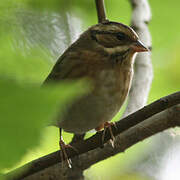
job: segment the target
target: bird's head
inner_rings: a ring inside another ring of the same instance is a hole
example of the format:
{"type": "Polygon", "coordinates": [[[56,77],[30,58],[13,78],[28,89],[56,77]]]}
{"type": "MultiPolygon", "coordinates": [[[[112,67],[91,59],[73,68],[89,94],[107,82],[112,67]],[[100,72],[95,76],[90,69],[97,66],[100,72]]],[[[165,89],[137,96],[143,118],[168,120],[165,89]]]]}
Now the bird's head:
{"type": "Polygon", "coordinates": [[[139,38],[135,31],[131,28],[130,27],[120,23],[107,21],[109,22],[100,23],[91,27],[88,31],[90,34],[91,39],[96,42],[99,46],[103,47],[107,52],[113,54],[117,53],[121,53],[129,51],[133,53],[137,52],[141,52],[148,51],[148,50],[139,39],[139,38]]]}

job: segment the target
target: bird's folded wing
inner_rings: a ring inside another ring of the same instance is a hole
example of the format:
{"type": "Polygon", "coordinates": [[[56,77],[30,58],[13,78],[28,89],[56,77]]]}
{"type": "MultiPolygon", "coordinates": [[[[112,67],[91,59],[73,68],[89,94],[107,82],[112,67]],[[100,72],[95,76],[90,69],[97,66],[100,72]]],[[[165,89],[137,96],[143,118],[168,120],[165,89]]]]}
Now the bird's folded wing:
{"type": "Polygon", "coordinates": [[[48,76],[44,82],[44,84],[51,82],[56,82],[62,80],[68,79],[72,80],[75,79],[79,79],[85,76],[87,68],[87,66],[84,62],[83,64],[82,61],[77,55],[77,53],[73,53],[73,52],[71,53],[63,54],[57,61],[55,65],[51,71],[51,72],[48,76]]]}

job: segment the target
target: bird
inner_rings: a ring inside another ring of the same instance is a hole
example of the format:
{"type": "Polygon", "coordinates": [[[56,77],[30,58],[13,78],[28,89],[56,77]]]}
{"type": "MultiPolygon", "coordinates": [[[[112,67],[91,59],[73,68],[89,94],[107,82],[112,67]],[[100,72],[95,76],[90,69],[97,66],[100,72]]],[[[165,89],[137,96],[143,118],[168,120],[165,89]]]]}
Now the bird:
{"type": "Polygon", "coordinates": [[[78,134],[83,134],[93,129],[100,130],[103,128],[111,128],[112,123],[110,121],[120,110],[127,96],[130,89],[133,75],[133,66],[136,53],[149,51],[148,49],[140,40],[136,32],[130,27],[122,23],[110,21],[104,21],[106,22],[99,23],[90,27],[84,32],[80,36],[73,44],[68,47],[56,62],[50,73],[44,82],[44,84],[55,83],[61,83],[62,80],[76,80],[87,79],[91,84],[91,90],[85,95],[79,98],[66,108],[64,110],[61,116],[57,114],[54,125],[60,128],[60,146],[63,151],[65,159],[68,159],[65,150],[65,144],[62,138],[62,129],[67,132],[78,134]]]}

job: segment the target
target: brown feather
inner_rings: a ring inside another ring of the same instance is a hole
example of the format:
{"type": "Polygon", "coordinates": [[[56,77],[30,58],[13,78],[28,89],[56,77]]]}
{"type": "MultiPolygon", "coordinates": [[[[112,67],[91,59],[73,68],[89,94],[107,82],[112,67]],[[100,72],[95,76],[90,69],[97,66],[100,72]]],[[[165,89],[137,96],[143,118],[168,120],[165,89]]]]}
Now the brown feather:
{"type": "Polygon", "coordinates": [[[93,87],[89,94],[74,102],[71,106],[64,109],[63,115],[63,119],[59,122],[59,114],[56,119],[56,125],[62,128],[66,131],[76,133],[83,133],[99,126],[103,123],[112,119],[120,109],[126,98],[130,88],[133,72],[133,58],[135,51],[130,48],[131,44],[138,40],[137,34],[130,28],[119,23],[110,22],[112,23],[98,24],[91,27],[81,35],[79,39],[68,48],[58,60],[44,83],[47,83],[55,81],[59,84],[61,80],[70,80],[88,78],[92,83],[93,87]],[[117,33],[122,32],[126,34],[128,41],[124,42],[117,39],[114,33],[117,33]],[[94,34],[91,32],[98,32],[98,34],[94,34]]]}

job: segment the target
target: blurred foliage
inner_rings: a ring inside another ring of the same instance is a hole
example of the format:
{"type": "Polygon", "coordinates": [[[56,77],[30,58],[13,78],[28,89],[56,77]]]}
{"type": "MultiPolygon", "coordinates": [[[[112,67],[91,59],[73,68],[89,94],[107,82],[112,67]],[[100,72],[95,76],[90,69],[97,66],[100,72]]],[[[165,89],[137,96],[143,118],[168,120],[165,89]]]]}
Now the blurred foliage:
{"type": "MultiPolygon", "coordinates": [[[[39,87],[48,74],[54,62],[57,58],[70,43],[76,39],[78,34],[82,31],[78,18],[83,22],[83,30],[87,29],[88,26],[97,23],[97,18],[94,0],[90,1],[78,0],[80,1],[68,0],[1,0],[0,5],[0,87],[0,97],[1,101],[0,108],[0,138],[1,142],[0,155],[0,166],[1,170],[13,167],[19,166],[27,162],[49,153],[58,149],[58,132],[57,128],[53,127],[44,128],[45,124],[52,120],[59,106],[72,101],[75,96],[84,92],[84,85],[81,83],[62,83],[59,87],[51,86],[42,89],[39,87]]],[[[177,19],[179,12],[180,1],[176,0],[163,2],[154,0],[149,0],[152,11],[152,20],[150,24],[150,29],[152,34],[153,46],[152,60],[154,68],[154,79],[149,98],[149,102],[174,92],[180,89],[180,53],[179,49],[180,33],[180,23],[177,19]]],[[[126,170],[131,168],[132,165],[138,158],[143,156],[143,152],[150,146],[151,142],[149,139],[144,142],[132,147],[124,154],[120,154],[112,158],[97,164],[84,174],[91,179],[103,179],[146,180],[146,177],[140,177],[136,174],[123,174],[126,170]],[[111,168],[107,175],[106,169],[111,168]]],[[[126,0],[116,1],[118,0],[110,1],[106,0],[107,15],[110,20],[122,22],[126,24],[130,24],[131,10],[130,3],[126,0]]],[[[64,138],[67,143],[71,139],[72,135],[64,133],[64,138]]]]}
{"type": "Polygon", "coordinates": [[[22,52],[22,50],[18,48],[13,46],[12,43],[13,39],[12,34],[5,34],[4,32],[0,38],[0,43],[1,41],[0,48],[1,48],[0,55],[0,75],[5,77],[7,76],[11,77],[20,82],[27,82],[40,83],[45,77],[50,69],[50,68],[52,66],[52,62],[48,61],[48,56],[39,48],[30,49],[26,55],[26,52],[22,52]],[[39,68],[40,66],[41,70],[39,68]]]}
{"type": "Polygon", "coordinates": [[[42,140],[42,134],[44,130],[47,125],[51,124],[51,121],[55,118],[55,114],[60,113],[66,103],[70,103],[74,98],[78,96],[84,92],[84,88],[81,87],[84,86],[84,83],[63,83],[58,87],[50,87],[42,89],[36,87],[30,86],[26,86],[18,85],[12,81],[5,81],[4,79],[0,81],[1,92],[0,99],[1,97],[0,111],[1,115],[0,116],[0,139],[1,143],[0,154],[0,172],[4,172],[8,169],[13,167],[17,167],[17,162],[20,162],[21,158],[26,154],[39,145],[42,140]],[[74,90],[74,89],[78,89],[78,92],[74,90]]]}
{"type": "Polygon", "coordinates": [[[68,83],[62,82],[61,85],[52,87],[40,88],[34,86],[18,84],[11,80],[4,79],[0,79],[0,84],[1,90],[0,97],[1,101],[0,108],[0,125],[1,129],[0,134],[0,140],[1,144],[0,153],[0,170],[11,167],[20,160],[25,153],[30,149],[38,145],[40,140],[41,130],[49,124],[55,118],[55,114],[61,110],[58,109],[63,109],[65,103],[69,102],[74,97],[84,92],[83,86],[83,82],[75,83],[68,83]],[[78,92],[74,90],[74,89],[78,89],[78,92]]]}
{"type": "Polygon", "coordinates": [[[48,74],[53,64],[50,60],[52,59],[52,55],[41,42],[36,44],[37,41],[32,41],[28,42],[27,37],[30,38],[35,36],[32,31],[28,34],[24,31],[22,26],[28,25],[28,19],[24,18],[23,12],[26,12],[27,17],[33,13],[27,9],[27,4],[23,3],[23,1],[14,1],[13,3],[9,1],[1,1],[0,8],[1,15],[0,20],[1,25],[0,30],[0,78],[0,97],[1,101],[0,106],[0,139],[1,143],[0,154],[0,172],[3,172],[8,169],[16,166],[16,165],[24,156],[28,152],[39,145],[42,139],[42,134],[45,130],[45,128],[55,117],[66,104],[71,102],[85,92],[89,88],[85,82],[62,82],[59,86],[51,85],[40,88],[41,84],[48,74]]]}

